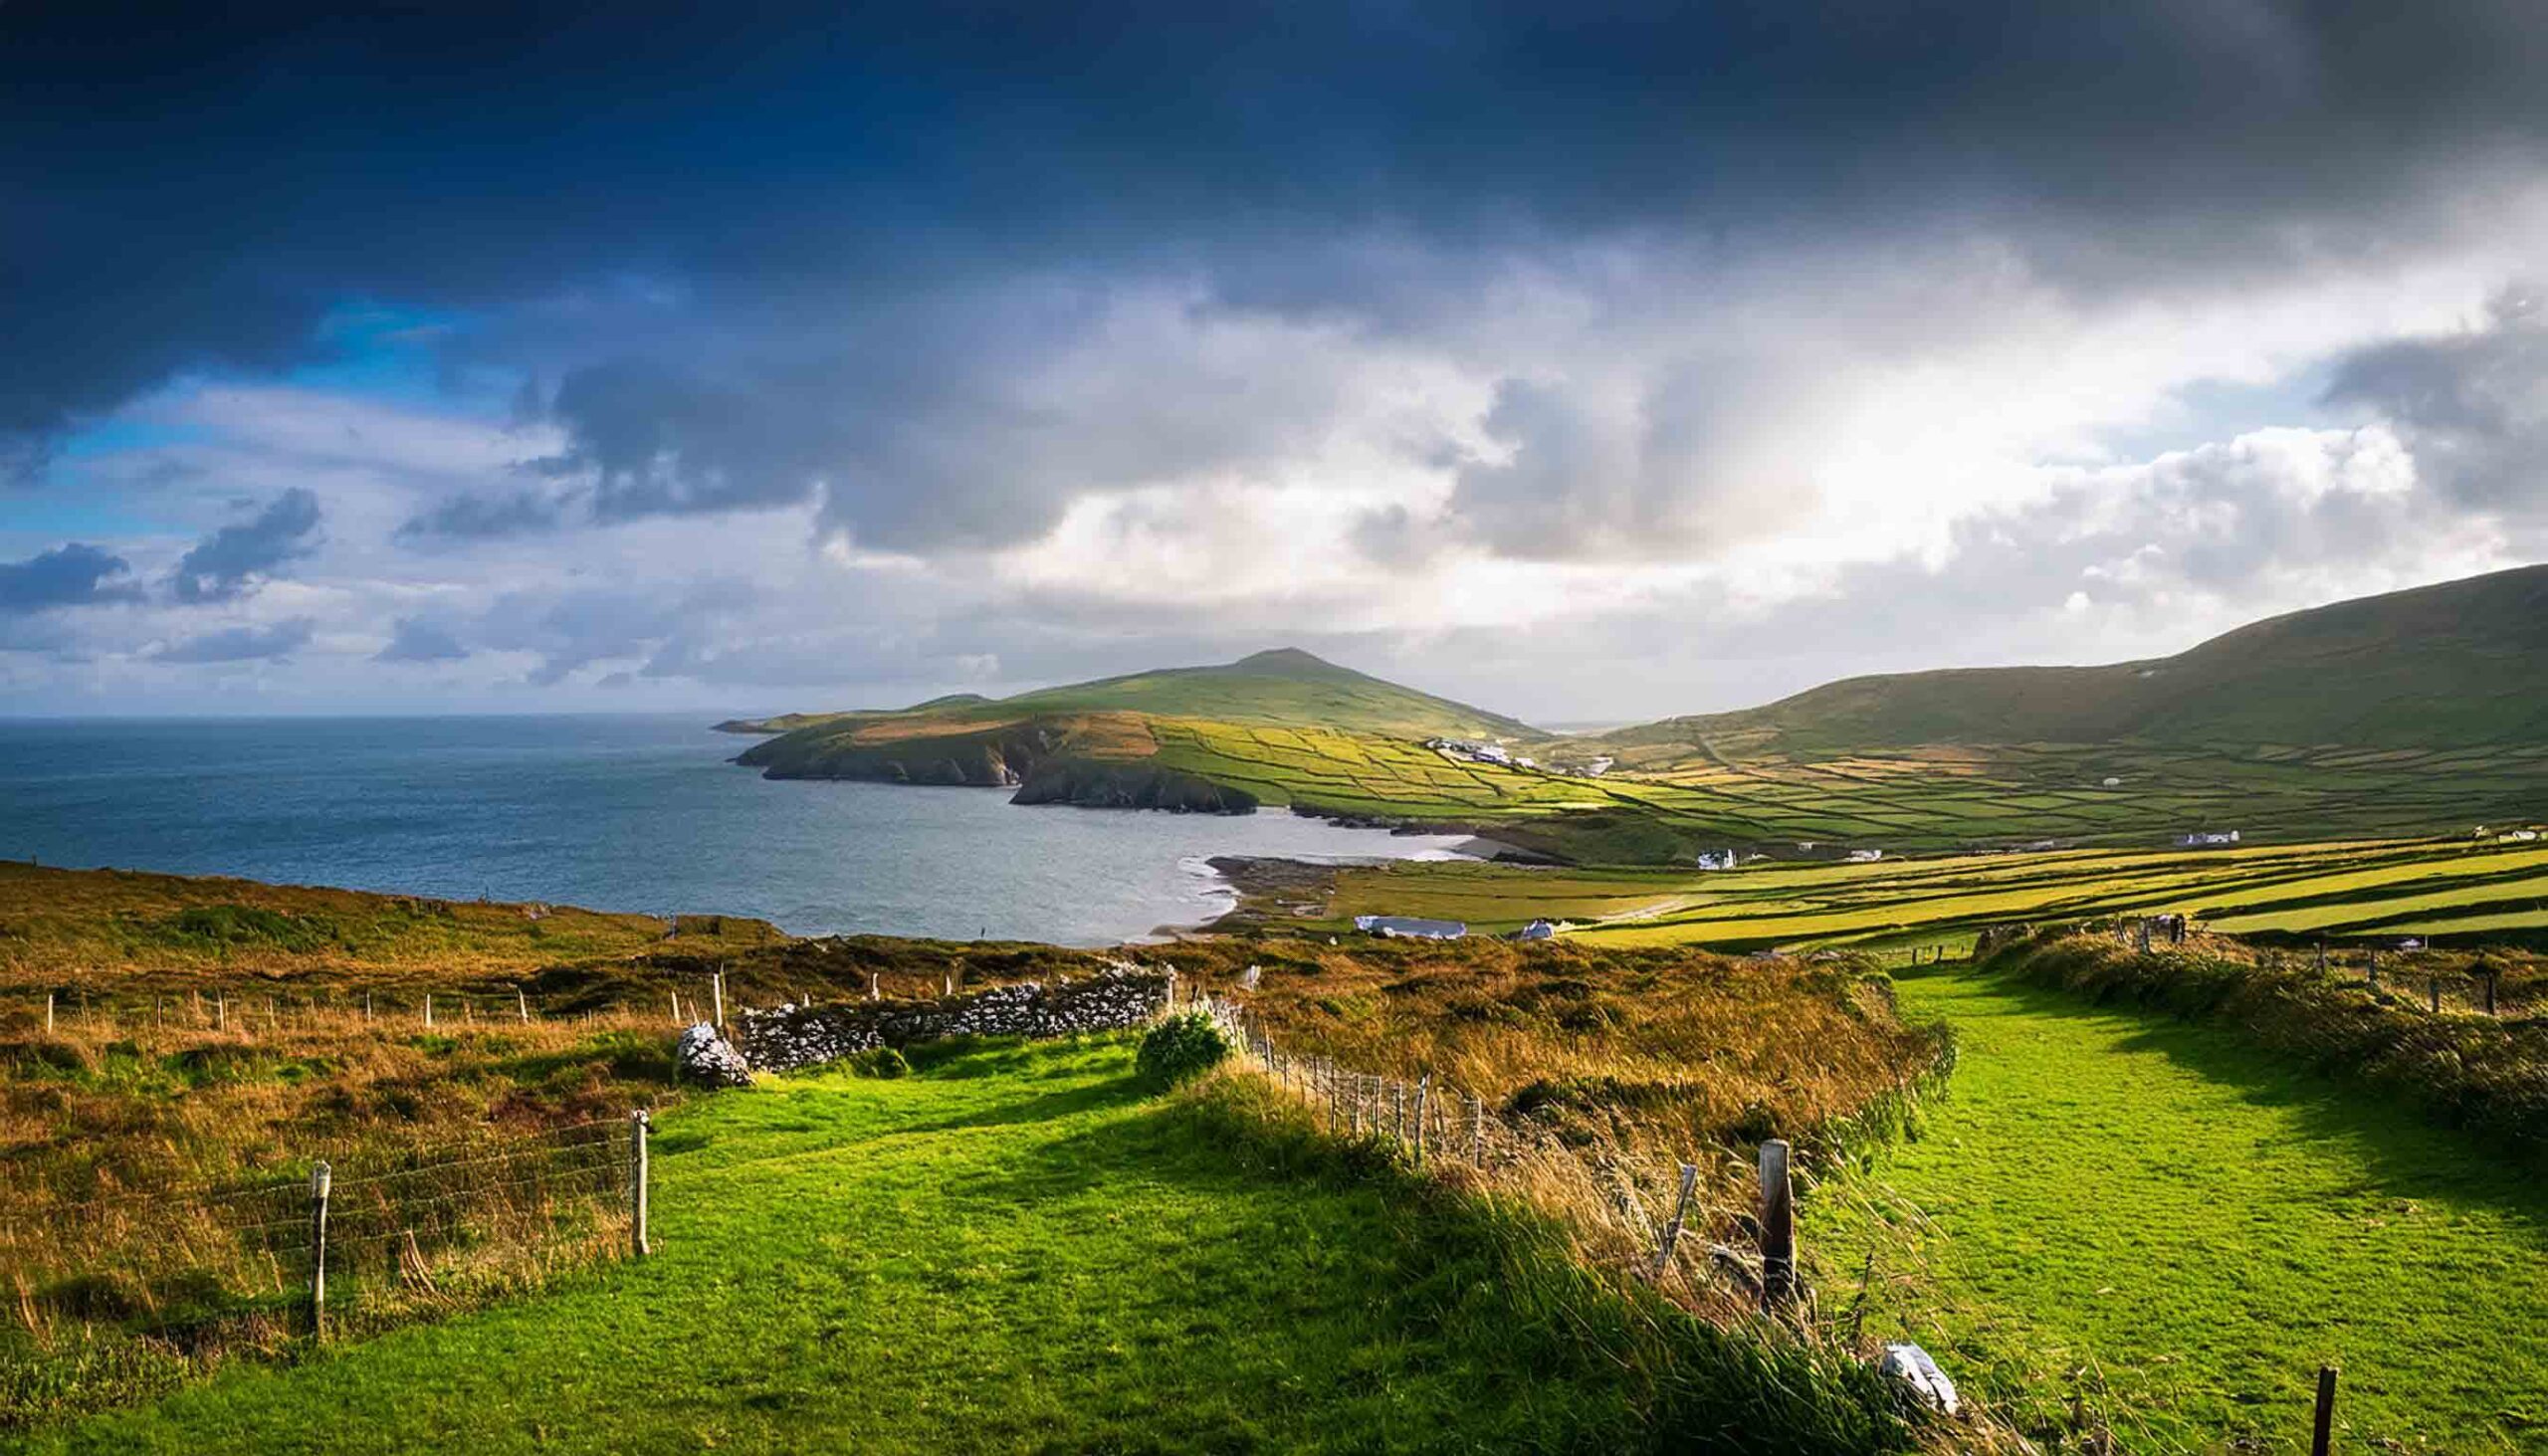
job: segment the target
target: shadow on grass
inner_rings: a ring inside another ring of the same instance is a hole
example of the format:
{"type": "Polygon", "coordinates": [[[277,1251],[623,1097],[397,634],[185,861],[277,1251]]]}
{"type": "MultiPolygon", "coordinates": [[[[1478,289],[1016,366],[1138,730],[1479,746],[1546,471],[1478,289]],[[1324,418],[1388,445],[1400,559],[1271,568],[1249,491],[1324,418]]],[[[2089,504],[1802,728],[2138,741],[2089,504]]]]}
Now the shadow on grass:
{"type": "Polygon", "coordinates": [[[2548,1177],[2518,1149],[2506,1149],[2482,1135],[2442,1125],[2407,1106],[2323,1072],[2292,1056],[2256,1046],[2226,1025],[2179,1018],[2123,1000],[2101,1001],[2008,977],[1951,968],[1897,979],[1936,979],[1985,987],[2028,1017],[2133,1026],[2114,1043],[2120,1051],[2155,1054],[2216,1084],[2236,1090],[2251,1105],[2288,1111],[2304,1134],[2364,1167],[2384,1195],[2413,1199],[2445,1197],[2485,1203],[2510,1218],[2536,1240],[2548,1244],[2548,1177]]]}
{"type": "Polygon", "coordinates": [[[1575,1262],[1567,1236],[1550,1221],[1510,1204],[1462,1194],[1420,1177],[1379,1145],[1324,1137],[1297,1108],[1250,1082],[1231,1080],[1160,1099],[1150,1108],[1038,1144],[997,1168],[951,1179],[944,1190],[972,1217],[1000,1217],[1040,1202],[1098,1196],[1127,1178],[1178,1187],[1215,1206],[1234,1204],[1263,1220],[1244,1232],[1196,1235],[1178,1273],[1229,1299],[1280,1301],[1297,1342],[1337,1344],[1319,1353],[1343,1370],[1382,1382],[1392,1361],[1418,1371],[1456,1371],[1475,1399],[1515,1422],[1513,1449],[1879,1451],[1909,1450],[1910,1435],[1892,1389],[1866,1367],[1772,1331],[1720,1331],[1638,1286],[1623,1286],[1575,1262]]]}

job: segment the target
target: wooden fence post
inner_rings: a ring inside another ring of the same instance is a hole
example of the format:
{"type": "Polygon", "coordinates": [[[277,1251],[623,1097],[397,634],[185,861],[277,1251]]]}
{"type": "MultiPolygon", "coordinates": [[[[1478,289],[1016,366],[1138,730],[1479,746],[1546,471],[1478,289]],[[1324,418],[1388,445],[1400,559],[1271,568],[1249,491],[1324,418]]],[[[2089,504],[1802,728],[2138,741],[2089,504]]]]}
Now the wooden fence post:
{"type": "Polygon", "coordinates": [[[53,1035],[55,1030],[55,1006],[56,998],[54,990],[48,989],[46,996],[45,1018],[46,1024],[46,1032],[49,1037],[53,1035]]]}
{"type": "Polygon", "coordinates": [[[1482,1168],[1484,1164],[1484,1124],[1482,1098],[1472,1095],[1469,1099],[1471,1144],[1473,1165],[1482,1168]]]}
{"type": "Polygon", "coordinates": [[[1774,1310],[1792,1300],[1795,1292],[1795,1237],[1790,1145],[1786,1140],[1772,1139],[1761,1144],[1759,1158],[1761,1189],[1762,1291],[1764,1310],[1774,1310]]]}
{"type": "Polygon", "coordinates": [[[2338,1377],[2337,1365],[2322,1365],[2318,1375],[2311,1450],[2313,1456],[2329,1456],[2331,1446],[2332,1420],[2338,1377]]]}
{"type": "Polygon", "coordinates": [[[2378,957],[2376,948],[2367,951],[2367,987],[2376,993],[2379,989],[2378,974],[2378,957]]]}
{"type": "Polygon", "coordinates": [[[632,1255],[641,1259],[651,1254],[649,1231],[649,1161],[648,1139],[651,1115],[640,1108],[631,1113],[631,1159],[630,1190],[632,1221],[632,1255]]]}
{"type": "Polygon", "coordinates": [[[1684,1226],[1698,1171],[1696,1164],[1681,1162],[1678,1192],[1673,1213],[1658,1237],[1653,1263],[1649,1271],[1649,1282],[1658,1282],[1670,1265],[1678,1240],[1684,1226]]]}
{"type": "Polygon", "coordinates": [[[432,994],[428,991],[424,997],[423,1013],[424,1025],[430,1029],[434,1024],[432,994]]]}
{"type": "Polygon", "coordinates": [[[721,1033],[726,1025],[722,963],[712,976],[712,988],[714,999],[714,1025],[721,1033]]]}
{"type": "Polygon", "coordinates": [[[2429,986],[2430,1008],[2433,1013],[2439,1014],[2442,1008],[2440,981],[2439,975],[2429,977],[2429,986]]]}
{"type": "Polygon", "coordinates": [[[311,1201],[312,1269],[310,1292],[310,1327],[314,1339],[322,1339],[324,1332],[327,1221],[332,1169],[323,1159],[313,1166],[311,1177],[311,1201]]]}
{"type": "Polygon", "coordinates": [[[217,989],[215,998],[216,1020],[216,1031],[226,1030],[226,995],[217,989]]]}
{"type": "Polygon", "coordinates": [[[1416,1087],[1415,1108],[1415,1132],[1413,1145],[1414,1160],[1418,1167],[1422,1165],[1425,1148],[1426,1116],[1429,1094],[1429,1072],[1420,1078],[1416,1087]]]}
{"type": "Polygon", "coordinates": [[[2485,1014],[2491,1017],[2497,1015],[2497,982],[2500,973],[2490,968],[2483,971],[2483,1004],[2485,1014]]]}
{"type": "Polygon", "coordinates": [[[519,1018],[523,1024],[528,1024],[530,1020],[526,994],[519,985],[517,989],[519,1018]]]}
{"type": "Polygon", "coordinates": [[[366,989],[364,996],[364,1006],[363,1013],[365,1022],[369,1022],[373,1017],[373,1008],[372,993],[366,989]]]}

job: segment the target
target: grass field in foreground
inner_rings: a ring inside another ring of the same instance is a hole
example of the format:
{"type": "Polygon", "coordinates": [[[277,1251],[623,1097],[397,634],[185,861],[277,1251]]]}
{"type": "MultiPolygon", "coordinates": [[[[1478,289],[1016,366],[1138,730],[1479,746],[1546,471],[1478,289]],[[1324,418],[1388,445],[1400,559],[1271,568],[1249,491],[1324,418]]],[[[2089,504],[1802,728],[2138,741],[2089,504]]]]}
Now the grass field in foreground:
{"type": "Polygon", "coordinates": [[[2115,1419],[2128,1451],[2184,1449],[2306,1450],[2311,1382],[2322,1360],[2343,1364],[2338,1451],[2535,1452],[2548,1442],[2548,1189],[2476,1143],[2427,1126],[2413,1112],[2280,1066],[2239,1043],[2234,1032],[2110,1009],[1949,968],[1898,978],[1906,1015],[1944,1015],[1960,1030],[1962,1057],[1949,1098],[1930,1107],[1922,1139],[1882,1155],[1849,1204],[1829,1197],[1810,1210],[1806,1231],[1835,1284],[1853,1284],[1868,1246],[1879,1250],[1875,1332],[1905,1329],[2007,1410],[2047,1416],[2078,1390],[2115,1419]]]}
{"type": "MultiPolygon", "coordinates": [[[[2548,930],[2548,845],[2415,839],[2167,851],[2083,850],[1893,859],[1864,864],[1791,863],[1724,872],[1620,869],[1538,869],[1464,862],[1407,862],[1341,870],[1324,904],[1290,918],[1311,928],[1343,928],[1357,914],[1418,915],[1463,920],[1479,930],[1502,931],[1542,918],[1572,923],[1577,939],[1615,945],[1691,944],[1732,950],[1840,944],[1967,943],[1987,925],[2178,913],[2234,933],[2279,932],[2394,937],[2413,928],[2479,923],[2494,932],[2548,930]]],[[[1302,896],[1271,897],[1298,909],[1302,896]]]]}
{"type": "Polygon", "coordinates": [[[658,1258],[573,1277],[553,1294],[329,1352],[292,1369],[240,1368],[151,1406],[26,1437],[27,1451],[914,1451],[1689,1450],[1695,1436],[1781,1431],[1798,1450],[1887,1449],[1887,1397],[1863,1371],[1814,1376],[1791,1349],[1718,1333],[1568,1265],[1544,1228],[1417,1185],[1377,1160],[1259,1121],[1237,1091],[1160,1101],[1141,1097],[1124,1042],[978,1050],[904,1081],[811,1077],[704,1100],[665,1117],[656,1143],[658,1258]]]}

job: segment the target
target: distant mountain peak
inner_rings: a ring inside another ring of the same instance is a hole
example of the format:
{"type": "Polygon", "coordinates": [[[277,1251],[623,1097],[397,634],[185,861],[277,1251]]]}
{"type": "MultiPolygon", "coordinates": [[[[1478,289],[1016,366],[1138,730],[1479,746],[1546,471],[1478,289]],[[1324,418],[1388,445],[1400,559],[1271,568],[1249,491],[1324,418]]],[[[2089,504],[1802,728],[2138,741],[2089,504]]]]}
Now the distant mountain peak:
{"type": "Polygon", "coordinates": [[[1231,669],[1260,673],[1299,674],[1336,674],[1350,671],[1299,648],[1287,646],[1263,650],[1245,656],[1230,665],[1231,669]]]}

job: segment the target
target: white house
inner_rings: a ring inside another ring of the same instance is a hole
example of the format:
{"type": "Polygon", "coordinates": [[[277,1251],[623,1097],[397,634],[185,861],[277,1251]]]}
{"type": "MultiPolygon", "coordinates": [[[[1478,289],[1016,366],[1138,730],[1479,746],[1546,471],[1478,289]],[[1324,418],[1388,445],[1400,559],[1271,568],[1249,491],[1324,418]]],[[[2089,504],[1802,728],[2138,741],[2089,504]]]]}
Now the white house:
{"type": "Polygon", "coordinates": [[[1736,851],[1730,848],[1721,852],[1701,852],[1697,857],[1697,868],[1704,871],[1731,870],[1737,868],[1738,856],[1736,851]]]}
{"type": "Polygon", "coordinates": [[[1460,922],[1396,916],[1362,915],[1355,918],[1355,926],[1362,932],[1385,937],[1404,937],[1450,939],[1462,938],[1466,934],[1466,925],[1460,922]]]}
{"type": "Polygon", "coordinates": [[[2234,829],[2228,831],[2198,831],[2182,835],[2178,842],[2181,847],[2220,847],[2237,845],[2240,841],[2240,832],[2234,829]]]}
{"type": "Polygon", "coordinates": [[[1849,850],[1846,855],[1846,861],[1852,863],[1870,863],[1882,860],[1883,850],[1872,848],[1849,850]]]}

